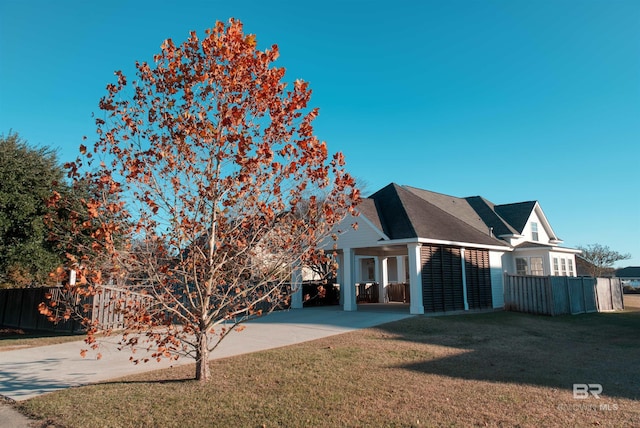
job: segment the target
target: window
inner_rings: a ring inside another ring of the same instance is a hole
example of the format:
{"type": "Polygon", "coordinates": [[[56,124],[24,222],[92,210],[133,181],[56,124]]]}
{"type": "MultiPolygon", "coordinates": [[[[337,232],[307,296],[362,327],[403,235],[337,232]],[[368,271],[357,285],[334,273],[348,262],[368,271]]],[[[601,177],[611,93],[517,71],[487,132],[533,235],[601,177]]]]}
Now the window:
{"type": "Polygon", "coordinates": [[[566,263],[566,259],[562,258],[564,259],[560,259],[561,263],[561,268],[562,276],[567,276],[567,270],[566,263]]]}
{"type": "Polygon", "coordinates": [[[530,259],[531,269],[531,275],[542,276],[544,275],[543,259],[540,257],[533,257],[530,259]]]}
{"type": "Polygon", "coordinates": [[[531,224],[532,236],[532,240],[534,241],[538,241],[539,239],[538,229],[538,225],[536,222],[532,222],[531,224]]]}
{"type": "Polygon", "coordinates": [[[559,267],[559,263],[558,258],[554,257],[553,260],[553,266],[554,276],[559,276],[560,274],[559,267]]]}
{"type": "Polygon", "coordinates": [[[527,259],[523,258],[516,258],[516,273],[519,275],[527,275],[527,268],[528,262],[527,264],[527,259]]]}
{"type": "Polygon", "coordinates": [[[574,274],[573,261],[572,259],[568,259],[568,262],[569,276],[575,276],[574,274]]]}

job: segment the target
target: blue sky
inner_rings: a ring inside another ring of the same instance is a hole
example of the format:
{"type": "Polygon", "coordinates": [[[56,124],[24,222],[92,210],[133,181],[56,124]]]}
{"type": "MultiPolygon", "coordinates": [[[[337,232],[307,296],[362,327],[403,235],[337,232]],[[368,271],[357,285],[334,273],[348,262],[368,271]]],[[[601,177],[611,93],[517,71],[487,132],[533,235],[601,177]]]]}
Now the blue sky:
{"type": "Polygon", "coordinates": [[[617,265],[640,265],[640,0],[555,0],[327,1],[306,3],[297,1],[201,1],[178,2],[0,0],[0,133],[17,132],[32,145],[55,147],[62,162],[74,159],[84,134],[91,142],[95,129],[91,115],[117,68],[131,76],[135,60],[150,60],[166,37],[180,43],[192,29],[201,34],[217,21],[235,17],[244,22],[245,32],[256,34],[259,49],[278,43],[281,55],[277,65],[287,68],[286,80],[306,79],[313,90],[312,105],[321,108],[315,126],[317,136],[328,143],[330,151],[344,151],[349,169],[372,192],[393,181],[460,197],[480,195],[498,204],[538,199],[555,232],[571,247],[598,242],[634,257],[617,265]]]}

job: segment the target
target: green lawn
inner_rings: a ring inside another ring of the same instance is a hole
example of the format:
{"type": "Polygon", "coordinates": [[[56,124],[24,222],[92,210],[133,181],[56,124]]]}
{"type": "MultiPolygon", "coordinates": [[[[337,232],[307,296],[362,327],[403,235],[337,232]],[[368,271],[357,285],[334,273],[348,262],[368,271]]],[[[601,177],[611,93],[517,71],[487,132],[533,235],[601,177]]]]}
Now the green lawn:
{"type": "Polygon", "coordinates": [[[442,317],[417,317],[385,325],[284,348],[213,361],[210,366],[216,378],[205,387],[189,379],[194,370],[189,366],[143,374],[112,382],[65,390],[38,397],[19,404],[19,410],[57,426],[74,427],[224,427],[426,426],[640,426],[640,339],[640,305],[638,301],[621,313],[550,317],[505,312],[442,317]],[[600,399],[575,400],[572,393],[573,383],[600,383],[604,389],[600,399]]]}

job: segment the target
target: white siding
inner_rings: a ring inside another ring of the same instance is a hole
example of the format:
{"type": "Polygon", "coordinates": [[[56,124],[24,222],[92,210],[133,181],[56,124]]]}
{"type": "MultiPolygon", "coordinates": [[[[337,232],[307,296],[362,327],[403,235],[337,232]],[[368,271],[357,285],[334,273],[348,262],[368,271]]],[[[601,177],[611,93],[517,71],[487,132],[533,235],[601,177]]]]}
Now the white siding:
{"type": "Polygon", "coordinates": [[[537,242],[543,244],[550,244],[550,237],[545,227],[545,222],[537,215],[536,210],[533,210],[522,232],[523,238],[517,238],[512,240],[511,244],[515,246],[521,243],[526,242],[537,242]],[[533,239],[532,228],[532,223],[536,223],[538,226],[538,239],[537,241],[533,239]]]}
{"type": "Polygon", "coordinates": [[[556,258],[558,259],[559,267],[559,276],[577,276],[576,267],[575,254],[571,253],[559,252],[549,252],[550,274],[555,276],[553,263],[553,259],[556,258]],[[562,267],[562,260],[565,260],[565,272],[563,272],[562,267]],[[572,271],[570,269],[569,264],[569,260],[571,261],[572,271]]]}
{"type": "Polygon", "coordinates": [[[516,270],[515,264],[515,260],[511,252],[508,253],[499,253],[501,254],[501,258],[502,272],[506,272],[511,274],[515,274],[516,270]]]}
{"type": "MultiPolygon", "coordinates": [[[[355,218],[349,217],[341,224],[339,229],[343,231],[338,236],[337,245],[338,249],[349,248],[359,248],[375,246],[378,241],[383,238],[380,232],[367,221],[363,219],[361,214],[361,216],[355,218]],[[351,225],[355,220],[358,224],[358,229],[355,231],[351,225]]],[[[334,243],[332,241],[329,245],[325,246],[325,249],[330,249],[334,243]]]]}

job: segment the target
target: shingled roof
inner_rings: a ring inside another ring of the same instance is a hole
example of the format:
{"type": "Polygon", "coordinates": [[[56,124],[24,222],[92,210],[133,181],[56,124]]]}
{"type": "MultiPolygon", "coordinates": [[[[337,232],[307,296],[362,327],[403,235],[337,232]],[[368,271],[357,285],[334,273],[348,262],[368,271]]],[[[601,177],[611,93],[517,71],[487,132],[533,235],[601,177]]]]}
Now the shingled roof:
{"type": "MultiPolygon", "coordinates": [[[[378,220],[383,232],[391,239],[421,238],[446,241],[472,243],[484,245],[494,245],[505,246],[503,242],[491,236],[487,226],[481,227],[482,221],[464,199],[457,198],[413,188],[401,186],[392,183],[367,198],[374,201],[378,220]]],[[[370,202],[360,211],[369,219],[373,221],[365,212],[371,210],[370,202]]]]}
{"type": "Polygon", "coordinates": [[[640,266],[632,266],[630,267],[620,268],[615,271],[615,276],[619,277],[620,278],[640,278],[640,266]]]}
{"type": "Polygon", "coordinates": [[[358,206],[358,211],[364,216],[376,227],[380,230],[384,232],[381,222],[380,218],[377,211],[376,205],[374,200],[369,198],[365,198],[361,200],[358,206]]]}
{"type": "Polygon", "coordinates": [[[528,201],[526,202],[514,203],[510,204],[496,205],[494,208],[495,212],[507,222],[514,229],[520,234],[522,233],[537,201],[528,201]]]}
{"type": "Polygon", "coordinates": [[[470,206],[477,214],[480,218],[485,226],[492,229],[494,236],[516,235],[520,232],[516,230],[496,212],[496,206],[491,202],[480,196],[466,197],[465,199],[470,206]]]}

